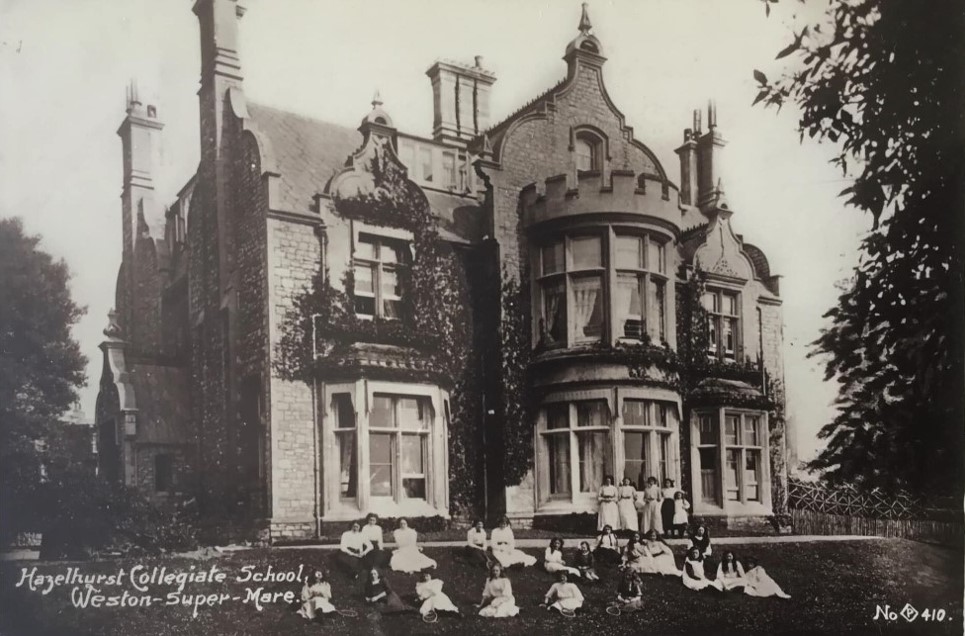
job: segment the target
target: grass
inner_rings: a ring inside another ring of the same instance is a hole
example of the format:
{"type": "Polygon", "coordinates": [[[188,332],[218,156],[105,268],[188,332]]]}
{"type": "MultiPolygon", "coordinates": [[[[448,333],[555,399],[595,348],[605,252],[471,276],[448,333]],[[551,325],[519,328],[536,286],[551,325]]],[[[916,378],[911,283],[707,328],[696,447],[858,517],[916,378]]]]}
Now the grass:
{"type": "MultiPolygon", "coordinates": [[[[509,570],[521,616],[511,619],[484,619],[474,615],[462,620],[442,616],[437,624],[425,625],[417,614],[384,616],[361,603],[357,585],[340,572],[329,568],[337,607],[357,609],[357,618],[334,617],[319,625],[302,620],[285,603],[267,603],[262,611],[236,600],[217,607],[200,609],[196,619],[189,608],[159,606],[144,608],[73,608],[68,588],[59,587],[46,596],[15,587],[24,564],[0,563],[0,635],[11,636],[121,634],[211,636],[226,634],[284,634],[292,636],[324,633],[371,634],[601,634],[794,634],[893,633],[962,634],[963,554],[944,548],[899,539],[733,546],[738,555],[755,556],[793,599],[754,599],[737,593],[691,592],[676,579],[645,576],[648,611],[613,618],[603,611],[615,593],[616,571],[603,570],[604,581],[595,586],[580,584],[587,599],[587,613],[569,620],[537,607],[553,578],[538,567],[509,570]],[[921,609],[944,609],[953,620],[937,623],[873,620],[877,605],[888,605],[897,612],[907,603],[921,609]]],[[[137,564],[166,566],[169,570],[208,569],[213,563],[230,575],[225,583],[187,584],[186,592],[242,594],[247,584],[233,580],[245,565],[282,570],[327,566],[331,551],[259,549],[205,561],[178,559],[37,564],[40,573],[58,574],[75,564],[86,573],[110,572],[137,564]]],[[[450,548],[426,549],[426,553],[441,564],[436,575],[445,581],[445,590],[455,603],[469,612],[478,600],[485,573],[462,562],[450,548]]],[[[404,598],[413,595],[416,576],[390,573],[391,584],[404,598]]],[[[275,583],[265,585],[267,592],[295,590],[296,585],[275,583]]],[[[171,588],[157,588],[154,595],[163,596],[171,588]]],[[[683,550],[677,549],[679,564],[683,550]]]]}

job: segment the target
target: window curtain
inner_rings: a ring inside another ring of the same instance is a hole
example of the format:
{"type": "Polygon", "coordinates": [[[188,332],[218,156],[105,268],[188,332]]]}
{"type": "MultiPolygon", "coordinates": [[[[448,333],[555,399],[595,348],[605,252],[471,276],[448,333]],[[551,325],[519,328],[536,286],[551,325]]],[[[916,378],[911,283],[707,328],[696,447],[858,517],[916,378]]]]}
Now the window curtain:
{"type": "Polygon", "coordinates": [[[565,325],[565,321],[563,317],[563,311],[565,306],[563,302],[565,297],[563,285],[556,283],[545,286],[544,291],[545,304],[544,321],[544,334],[548,336],[552,342],[562,342],[565,325]]]}
{"type": "Polygon", "coordinates": [[[580,471],[580,492],[597,492],[602,485],[605,474],[609,474],[609,465],[607,453],[607,435],[605,431],[578,432],[580,471]]]}
{"type": "Polygon", "coordinates": [[[569,433],[548,435],[547,440],[549,455],[550,493],[554,495],[568,494],[571,492],[570,485],[570,456],[569,433]]]}
{"type": "Polygon", "coordinates": [[[598,337],[601,333],[602,316],[600,292],[600,278],[577,279],[573,284],[574,293],[575,321],[577,329],[577,334],[587,337],[598,337]]]}

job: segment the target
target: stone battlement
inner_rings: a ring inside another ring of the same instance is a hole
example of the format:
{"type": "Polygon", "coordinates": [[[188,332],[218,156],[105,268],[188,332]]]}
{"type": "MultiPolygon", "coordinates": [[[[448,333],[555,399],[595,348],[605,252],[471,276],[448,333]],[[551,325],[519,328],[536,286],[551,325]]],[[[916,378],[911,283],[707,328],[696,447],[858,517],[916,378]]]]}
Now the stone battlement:
{"type": "Polygon", "coordinates": [[[589,215],[638,215],[641,222],[661,221],[679,232],[681,221],[681,211],[678,204],[677,191],[654,175],[638,174],[628,170],[612,170],[608,184],[600,173],[595,171],[582,172],[577,179],[577,188],[571,187],[572,178],[564,174],[547,178],[544,183],[543,192],[539,193],[536,182],[523,187],[520,196],[523,206],[523,223],[528,227],[562,218],[589,215]]]}

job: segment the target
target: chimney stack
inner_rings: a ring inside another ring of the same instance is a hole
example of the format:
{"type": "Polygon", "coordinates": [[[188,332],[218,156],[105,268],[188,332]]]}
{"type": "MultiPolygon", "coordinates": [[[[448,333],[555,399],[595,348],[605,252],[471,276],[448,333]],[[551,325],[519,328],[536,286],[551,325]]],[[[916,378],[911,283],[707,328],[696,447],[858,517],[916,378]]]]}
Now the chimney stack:
{"type": "Polygon", "coordinates": [[[696,203],[702,210],[714,202],[717,190],[717,184],[721,178],[722,152],[726,142],[717,127],[716,104],[711,100],[708,105],[707,132],[697,137],[697,198],[696,203]]]}
{"type": "Polygon", "coordinates": [[[141,216],[151,239],[160,240],[164,239],[165,218],[163,209],[155,203],[154,182],[156,163],[160,148],[160,135],[164,125],[158,120],[156,108],[152,105],[142,105],[136,81],[132,80],[126,90],[126,115],[117,132],[122,142],[123,180],[122,187],[122,203],[124,247],[125,255],[132,253],[141,232],[140,220],[141,216]]]}
{"type": "Polygon", "coordinates": [[[437,141],[465,147],[473,139],[484,132],[490,125],[490,112],[489,103],[491,88],[496,79],[495,74],[483,68],[483,56],[475,56],[474,66],[468,66],[449,61],[438,60],[426,73],[432,84],[434,109],[433,138],[437,141]]]}

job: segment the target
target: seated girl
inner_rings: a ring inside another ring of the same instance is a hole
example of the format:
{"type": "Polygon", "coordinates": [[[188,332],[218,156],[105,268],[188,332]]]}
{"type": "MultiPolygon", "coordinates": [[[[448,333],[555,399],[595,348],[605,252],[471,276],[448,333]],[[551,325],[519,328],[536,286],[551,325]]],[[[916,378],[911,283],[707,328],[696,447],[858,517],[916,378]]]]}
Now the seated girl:
{"type": "Polygon", "coordinates": [[[707,528],[703,525],[698,525],[690,535],[691,546],[699,549],[702,556],[706,558],[712,554],[710,534],[707,528]]]}
{"type": "Polygon", "coordinates": [[[722,592],[723,587],[720,581],[707,579],[704,570],[704,559],[698,547],[694,547],[689,550],[687,558],[684,565],[684,570],[682,576],[682,580],[685,586],[690,589],[699,591],[709,587],[722,592]]]}
{"type": "Polygon", "coordinates": [[[378,524],[379,518],[375,513],[369,513],[366,517],[366,523],[361,529],[361,534],[372,544],[372,550],[366,554],[364,561],[367,569],[374,568],[384,568],[389,560],[389,552],[385,550],[382,527],[378,524]]]}
{"type": "Polygon", "coordinates": [[[603,564],[620,564],[622,558],[620,552],[620,548],[618,540],[611,526],[607,525],[603,529],[601,533],[597,538],[597,544],[594,553],[596,560],[603,564]]]}
{"type": "Polygon", "coordinates": [[[566,572],[578,577],[580,576],[580,572],[576,568],[568,566],[565,563],[562,551],[563,545],[563,540],[559,538],[553,538],[544,553],[544,567],[546,571],[552,573],[561,572],[566,572]]]}
{"type": "Polygon", "coordinates": [[[455,606],[451,600],[442,590],[443,584],[442,580],[433,578],[430,572],[427,571],[422,574],[422,580],[416,584],[416,593],[422,604],[419,611],[424,616],[434,612],[450,612],[461,616],[459,609],[455,606]]]}
{"type": "Polygon", "coordinates": [[[745,580],[744,593],[750,596],[759,597],[763,597],[776,596],[780,598],[787,599],[791,598],[790,595],[786,594],[779,586],[765,571],[763,567],[759,565],[752,559],[747,559],[747,570],[745,576],[745,580]]]}
{"type": "Polygon", "coordinates": [[[464,549],[464,555],[470,562],[475,563],[488,569],[490,565],[490,560],[487,550],[488,544],[486,531],[481,520],[477,520],[471,528],[467,531],[466,542],[464,549]]]}
{"type": "Polygon", "coordinates": [[[509,617],[518,615],[519,609],[516,605],[510,581],[505,575],[501,564],[497,562],[492,564],[483,592],[481,602],[477,607],[479,608],[479,615],[485,617],[509,617]]]}
{"type": "Polygon", "coordinates": [[[591,582],[601,580],[596,572],[595,567],[595,561],[594,556],[590,549],[589,543],[585,541],[580,543],[580,550],[576,555],[574,559],[574,565],[584,580],[591,582]]]}
{"type": "Polygon", "coordinates": [[[617,588],[617,604],[623,612],[631,612],[641,610],[643,599],[642,585],[639,576],[630,569],[624,571],[623,576],[617,588]]]}
{"type": "Polygon", "coordinates": [[[503,517],[499,523],[499,527],[493,530],[491,534],[491,541],[493,557],[505,568],[515,565],[531,566],[536,564],[536,558],[523,552],[515,547],[515,538],[507,517],[503,517]]]}
{"type": "Polygon", "coordinates": [[[621,567],[632,571],[638,574],[652,574],[656,573],[656,568],[649,550],[646,544],[642,540],[639,533],[634,532],[623,550],[623,562],[621,567]]]}
{"type": "Polygon", "coordinates": [[[341,535],[339,551],[332,557],[338,566],[357,578],[361,571],[371,569],[367,562],[367,556],[373,549],[371,542],[361,533],[361,525],[357,522],[353,522],[350,529],[341,535]]]}
{"type": "Polygon", "coordinates": [[[725,591],[729,591],[741,588],[745,586],[745,573],[741,564],[736,558],[733,552],[728,551],[723,554],[720,564],[717,569],[716,579],[720,581],[725,591]]]}
{"type": "Polygon", "coordinates": [[[324,578],[323,571],[317,570],[306,579],[300,594],[301,606],[297,613],[308,620],[314,620],[317,616],[336,612],[336,608],[331,603],[332,595],[331,586],[324,578]]]}
{"type": "Polygon", "coordinates": [[[664,575],[680,576],[681,572],[676,566],[673,552],[669,545],[660,537],[654,529],[647,533],[646,540],[646,545],[653,561],[653,566],[656,573],[664,575]]]}
{"type": "Polygon", "coordinates": [[[574,612],[582,607],[584,601],[584,597],[578,587],[573,583],[568,581],[567,571],[558,571],[558,581],[554,583],[546,594],[542,605],[548,609],[554,609],[560,612],[568,611],[574,612]]]}
{"type": "Polygon", "coordinates": [[[409,527],[406,519],[399,519],[399,527],[393,534],[397,548],[393,551],[389,566],[394,570],[409,573],[417,572],[429,568],[434,568],[438,565],[435,560],[425,556],[417,544],[417,533],[414,529],[409,527]]]}
{"type": "Polygon", "coordinates": [[[383,605],[382,609],[382,613],[387,614],[416,611],[405,603],[391,587],[386,579],[377,569],[374,568],[368,571],[365,582],[363,593],[366,603],[378,603],[383,605]]]}

